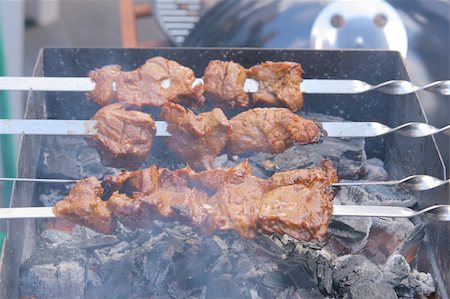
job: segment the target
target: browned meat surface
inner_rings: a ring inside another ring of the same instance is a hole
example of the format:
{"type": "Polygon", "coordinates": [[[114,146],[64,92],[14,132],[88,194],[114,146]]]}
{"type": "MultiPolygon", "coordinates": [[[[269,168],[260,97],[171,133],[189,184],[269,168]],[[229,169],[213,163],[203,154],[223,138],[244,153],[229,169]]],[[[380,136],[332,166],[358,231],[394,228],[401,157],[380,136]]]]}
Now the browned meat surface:
{"type": "Polygon", "coordinates": [[[308,187],[317,187],[329,186],[334,183],[338,181],[338,178],[336,170],[333,165],[330,159],[326,159],[322,161],[321,168],[299,169],[288,171],[276,173],[272,175],[269,180],[270,188],[276,188],[278,187],[296,184],[300,184],[304,185],[308,187]]]}
{"type": "Polygon", "coordinates": [[[118,220],[125,225],[131,227],[138,227],[142,228],[146,227],[151,224],[152,220],[153,220],[150,212],[147,208],[142,201],[132,198],[124,194],[118,192],[114,192],[108,200],[107,205],[108,208],[114,216],[114,218],[118,220]]]}
{"type": "Polygon", "coordinates": [[[160,106],[167,102],[183,103],[194,107],[203,105],[204,101],[202,84],[191,87],[196,77],[192,70],[174,61],[166,59],[162,57],[155,57],[146,61],[144,65],[133,71],[125,72],[115,73],[112,79],[105,79],[109,69],[116,69],[112,66],[108,66],[92,71],[89,75],[97,84],[95,90],[89,94],[90,98],[99,104],[111,103],[110,99],[114,99],[114,101],[138,108],[150,106],[160,106]],[[170,82],[168,87],[161,84],[170,82]],[[101,91],[107,91],[107,94],[101,94],[101,91]]]}
{"type": "Polygon", "coordinates": [[[251,177],[238,184],[232,184],[224,185],[218,190],[216,194],[211,197],[208,203],[213,207],[211,210],[207,225],[210,230],[234,230],[240,234],[243,238],[253,238],[256,234],[258,223],[257,221],[259,213],[267,182],[261,179],[255,177],[251,177]]]}
{"type": "Polygon", "coordinates": [[[70,191],[68,196],[62,201],[57,202],[54,208],[55,215],[63,217],[78,224],[86,226],[101,233],[110,234],[115,230],[116,224],[112,217],[112,213],[108,208],[106,202],[102,201],[101,197],[103,193],[103,189],[99,181],[96,178],[92,177],[78,181],[70,191]]]}
{"type": "Polygon", "coordinates": [[[121,73],[121,66],[117,65],[110,65],[94,70],[88,73],[89,77],[96,83],[94,90],[87,95],[101,106],[105,106],[115,102],[116,98],[116,94],[113,87],[113,82],[117,82],[118,79],[121,73]]]}
{"type": "Polygon", "coordinates": [[[316,188],[309,188],[303,185],[290,185],[277,188],[264,194],[260,211],[259,210],[258,221],[262,230],[269,234],[274,233],[287,234],[293,238],[301,240],[320,239],[325,236],[329,221],[333,208],[331,199],[333,198],[331,193],[322,189],[316,188]]]}
{"type": "Polygon", "coordinates": [[[208,99],[223,107],[229,107],[233,108],[238,107],[247,107],[249,103],[249,96],[243,89],[244,83],[247,78],[247,69],[238,64],[231,61],[224,61],[214,60],[209,62],[203,76],[205,93],[208,99]]]}
{"type": "Polygon", "coordinates": [[[252,67],[249,71],[249,77],[258,81],[259,85],[258,92],[252,94],[252,99],[254,104],[262,104],[276,106],[284,106],[295,112],[301,109],[303,102],[303,98],[299,86],[302,81],[302,69],[300,64],[291,62],[273,62],[269,61],[252,67]]]}
{"type": "Polygon", "coordinates": [[[104,181],[104,185],[105,185],[114,192],[120,190],[129,193],[150,194],[156,190],[159,180],[159,176],[160,174],[158,168],[154,166],[149,167],[144,169],[133,171],[123,171],[118,175],[110,176],[106,177],[104,181]]]}
{"type": "Polygon", "coordinates": [[[210,169],[215,157],[221,152],[225,145],[231,132],[231,127],[228,120],[221,110],[216,108],[209,112],[201,113],[197,116],[190,110],[188,110],[177,104],[169,103],[162,106],[160,117],[168,123],[168,131],[172,136],[167,139],[168,146],[171,151],[189,164],[193,168],[197,170],[210,169]]]}
{"type": "Polygon", "coordinates": [[[229,154],[238,154],[249,151],[254,152],[262,152],[279,153],[283,151],[294,144],[307,144],[317,142],[319,139],[321,131],[318,125],[312,121],[304,119],[289,110],[285,108],[255,108],[239,114],[230,120],[232,127],[232,133],[227,146],[229,154]]]}
{"type": "Polygon", "coordinates": [[[275,188],[264,195],[258,219],[261,229],[267,233],[274,233],[287,234],[299,240],[321,239],[325,236],[329,221],[333,211],[332,200],[334,196],[331,190],[331,184],[336,183],[338,179],[336,172],[330,159],[322,161],[322,168],[302,169],[278,173],[274,174],[269,180],[270,188],[275,188]]]}
{"type": "Polygon", "coordinates": [[[79,181],[64,200],[58,203],[55,208],[55,213],[101,232],[111,233],[115,226],[114,218],[128,226],[146,227],[155,219],[178,219],[196,227],[205,228],[209,231],[222,230],[234,230],[247,239],[254,237],[259,229],[269,234],[276,233],[287,234],[300,240],[320,239],[324,236],[332,213],[332,199],[331,184],[337,181],[336,171],[329,160],[323,162],[322,168],[314,168],[307,170],[295,170],[277,174],[266,181],[252,176],[247,162],[228,169],[216,169],[195,173],[188,168],[173,171],[152,167],[143,171],[146,175],[139,176],[137,171],[124,173],[108,179],[109,185],[117,188],[106,203],[99,198],[105,194],[99,182],[95,177],[79,181]],[[138,189],[147,185],[154,186],[145,192],[138,189]]]}
{"type": "Polygon", "coordinates": [[[130,111],[126,110],[119,104],[113,104],[104,107],[95,114],[92,119],[97,121],[97,133],[88,140],[97,150],[104,164],[110,166],[128,168],[135,168],[140,166],[147,158],[151,150],[153,139],[156,133],[156,128],[153,120],[150,115],[137,111],[130,111]]]}
{"type": "Polygon", "coordinates": [[[233,167],[227,168],[215,168],[199,172],[193,172],[189,174],[189,182],[194,186],[209,193],[214,193],[220,188],[225,185],[232,184],[239,184],[243,182],[252,175],[252,174],[249,162],[246,159],[245,161],[233,167]]]}

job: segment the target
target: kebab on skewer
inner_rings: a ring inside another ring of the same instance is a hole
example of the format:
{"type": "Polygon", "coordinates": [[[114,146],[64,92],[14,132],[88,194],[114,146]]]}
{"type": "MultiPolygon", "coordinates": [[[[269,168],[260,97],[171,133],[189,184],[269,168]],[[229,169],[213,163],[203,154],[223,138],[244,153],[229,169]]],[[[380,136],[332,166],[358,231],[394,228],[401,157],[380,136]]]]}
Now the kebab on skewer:
{"type": "Polygon", "coordinates": [[[123,71],[119,65],[108,65],[90,72],[89,76],[95,83],[95,89],[88,94],[92,100],[102,106],[117,102],[137,108],[148,107],[158,107],[168,102],[178,103],[193,108],[203,106],[205,99],[203,92],[209,100],[221,108],[250,107],[250,97],[254,105],[284,106],[295,112],[300,110],[304,100],[299,86],[302,81],[302,70],[300,64],[292,62],[266,62],[247,69],[235,62],[214,60],[210,62],[204,71],[203,82],[197,80],[192,70],[174,61],[161,57],[155,57],[148,60],[140,67],[132,71],[123,71]],[[250,96],[244,89],[247,79],[252,79],[257,82],[258,86],[250,96]]]}
{"type": "Polygon", "coordinates": [[[216,108],[212,111],[196,115],[191,111],[173,103],[167,103],[162,107],[160,117],[168,123],[167,131],[172,135],[167,140],[168,146],[171,151],[195,169],[200,170],[211,168],[214,160],[220,153],[225,152],[231,155],[237,155],[248,152],[260,152],[279,153],[295,144],[308,144],[318,142],[323,133],[319,125],[312,121],[304,119],[285,108],[256,108],[245,111],[228,120],[220,109],[216,108]]]}
{"type": "Polygon", "coordinates": [[[159,169],[153,166],[142,170],[122,173],[116,176],[107,177],[103,184],[93,177],[78,181],[70,191],[66,198],[55,205],[54,210],[55,215],[62,217],[100,232],[110,234],[114,232],[117,220],[129,227],[148,227],[155,220],[178,220],[207,232],[234,230],[245,238],[253,238],[259,230],[267,234],[277,233],[286,234],[300,240],[321,239],[326,233],[329,221],[333,211],[331,185],[337,181],[336,171],[330,160],[323,160],[321,168],[302,169],[277,173],[268,179],[261,179],[252,175],[248,161],[227,169],[217,168],[196,173],[188,167],[173,171],[163,168],[159,169]]]}
{"type": "MultiPolygon", "coordinates": [[[[196,115],[192,111],[174,103],[167,103],[162,107],[160,117],[167,122],[167,130],[171,135],[167,140],[168,147],[176,155],[196,170],[202,170],[211,168],[215,157],[224,152],[235,155],[247,152],[262,152],[279,153],[294,144],[307,144],[317,142],[323,133],[319,125],[310,120],[306,120],[285,108],[256,108],[243,112],[228,120],[220,108],[216,108],[211,111],[196,115]]],[[[136,111],[128,111],[118,103],[102,107],[92,118],[97,121],[97,133],[88,140],[98,151],[104,164],[117,167],[136,168],[144,162],[150,152],[153,139],[156,132],[154,123],[150,115],[136,111]]]]}

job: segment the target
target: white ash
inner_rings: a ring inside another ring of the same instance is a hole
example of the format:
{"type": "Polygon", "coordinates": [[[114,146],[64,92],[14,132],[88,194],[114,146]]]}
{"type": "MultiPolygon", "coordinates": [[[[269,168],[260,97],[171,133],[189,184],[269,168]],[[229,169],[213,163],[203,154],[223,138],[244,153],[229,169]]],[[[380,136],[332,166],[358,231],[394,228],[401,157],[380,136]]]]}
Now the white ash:
{"type": "Polygon", "coordinates": [[[383,268],[383,273],[386,281],[396,289],[397,293],[403,297],[414,296],[414,294],[420,294],[428,296],[435,292],[435,284],[430,273],[419,272],[415,269],[412,270],[410,266],[403,256],[398,254],[393,254],[387,261],[383,268]]]}
{"type": "Polygon", "coordinates": [[[384,162],[381,160],[377,158],[371,158],[367,160],[367,161],[364,178],[362,179],[369,181],[384,181],[388,180],[388,174],[384,167],[384,162]]]}

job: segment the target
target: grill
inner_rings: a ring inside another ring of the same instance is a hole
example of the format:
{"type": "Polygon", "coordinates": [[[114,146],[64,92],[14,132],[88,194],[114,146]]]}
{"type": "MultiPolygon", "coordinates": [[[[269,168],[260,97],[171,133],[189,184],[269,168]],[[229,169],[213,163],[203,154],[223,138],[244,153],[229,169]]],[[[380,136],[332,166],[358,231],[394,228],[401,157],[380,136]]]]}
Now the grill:
{"type": "MultiPolygon", "coordinates": [[[[203,237],[181,224],[158,223],[148,231],[129,231],[125,229],[117,236],[98,235],[81,228],[65,235],[60,223],[42,220],[9,220],[1,272],[1,298],[10,298],[22,295],[32,297],[83,297],[109,296],[114,298],[159,296],[163,298],[202,297],[284,297],[365,296],[367,291],[376,290],[383,298],[393,294],[386,286],[390,270],[407,268],[399,255],[420,271],[431,273],[437,290],[442,298],[448,297],[450,280],[449,225],[445,222],[434,222],[419,218],[409,221],[357,218],[359,220],[334,220],[330,225],[330,238],[324,243],[315,242],[299,244],[280,236],[268,237],[259,236],[254,240],[244,240],[231,233],[203,237]],[[356,266],[362,269],[359,278],[347,273],[346,268],[356,266]],[[407,232],[400,240],[388,227],[407,232]],[[328,251],[342,257],[330,259],[328,251]],[[53,273],[45,281],[43,273],[53,273]],[[48,294],[38,293],[47,288],[48,294]],[[72,239],[63,241],[68,234],[72,239]],[[395,251],[397,255],[387,259],[395,251]]],[[[359,79],[371,84],[398,79],[410,80],[399,53],[384,51],[344,51],[216,49],[60,49],[43,49],[37,61],[34,76],[59,77],[83,77],[90,70],[109,64],[121,64],[125,70],[135,69],[152,56],[162,56],[192,68],[199,78],[210,59],[232,60],[247,67],[266,61],[294,61],[302,63],[306,78],[341,79],[359,79]]],[[[287,168],[312,165],[316,154],[334,157],[341,178],[361,179],[371,163],[366,157],[381,159],[390,179],[398,179],[416,174],[425,174],[445,179],[445,168],[433,137],[413,138],[395,134],[382,137],[347,140],[336,143],[325,140],[323,144],[296,148],[284,155],[255,155],[249,159],[262,173],[274,171],[263,162],[268,160],[287,168]]],[[[91,174],[98,177],[118,171],[102,166],[95,151],[88,149],[81,137],[23,136],[19,159],[18,177],[37,178],[62,178],[77,179],[91,174]]],[[[415,93],[396,97],[373,91],[357,95],[305,95],[304,113],[317,119],[340,118],[349,121],[376,121],[393,127],[409,122],[427,122],[415,93]]],[[[79,92],[30,92],[27,105],[26,118],[71,119],[89,119],[98,108],[79,92]]],[[[375,194],[366,204],[378,200],[385,205],[406,205],[421,209],[431,205],[448,203],[448,186],[417,193],[403,193],[398,190],[342,188],[337,197],[340,202],[361,200],[375,194]]],[[[52,204],[67,193],[67,188],[60,184],[15,182],[11,207],[26,207],[52,204]]],[[[147,164],[179,169],[180,163],[167,152],[163,141],[157,140],[147,164]]],[[[407,296],[411,290],[403,289],[400,282],[395,290],[397,294],[407,296]]],[[[423,274],[417,274],[417,280],[427,287],[423,274]]]]}

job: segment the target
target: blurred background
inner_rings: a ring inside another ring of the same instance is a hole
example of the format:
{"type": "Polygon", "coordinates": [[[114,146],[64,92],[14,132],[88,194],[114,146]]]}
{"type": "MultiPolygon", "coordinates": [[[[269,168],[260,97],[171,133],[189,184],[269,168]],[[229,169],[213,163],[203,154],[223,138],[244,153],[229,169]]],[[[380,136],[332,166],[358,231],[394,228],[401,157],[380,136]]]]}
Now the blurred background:
{"type": "MultiPolygon", "coordinates": [[[[420,85],[450,78],[449,62],[450,2],[446,0],[393,0],[327,1],[283,0],[279,1],[195,0],[4,0],[0,2],[1,53],[0,68],[1,75],[14,76],[31,76],[40,49],[44,47],[170,47],[174,46],[207,47],[313,48],[324,49],[353,48],[388,49],[398,51],[404,56],[412,81],[420,85]]],[[[439,96],[425,92],[419,92],[420,99],[430,123],[436,127],[449,125],[449,96],[439,96]]],[[[0,102],[0,118],[19,118],[23,117],[26,92],[2,92],[0,102]]],[[[14,176],[18,139],[10,136],[1,136],[0,176],[14,176]]],[[[448,136],[442,134],[436,137],[448,166],[450,145],[448,136]]],[[[1,194],[8,194],[8,185],[0,184],[1,194]]]]}

